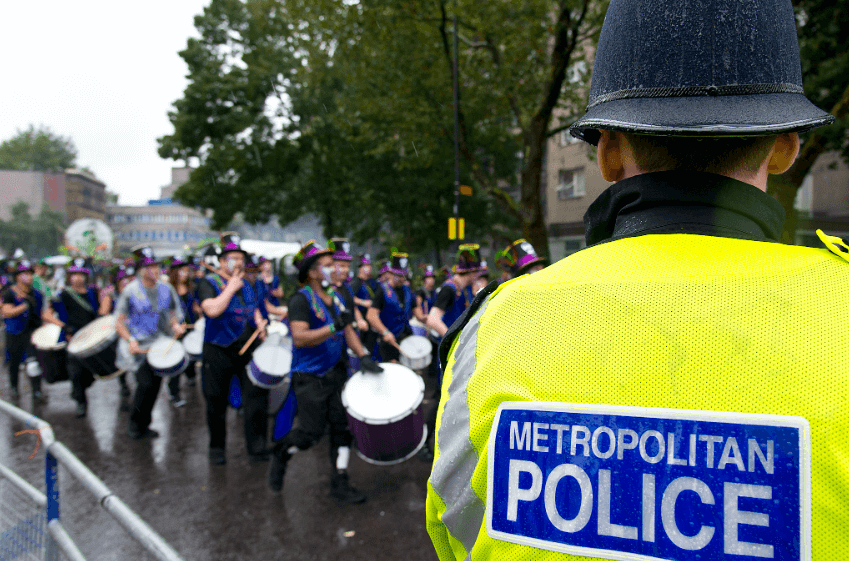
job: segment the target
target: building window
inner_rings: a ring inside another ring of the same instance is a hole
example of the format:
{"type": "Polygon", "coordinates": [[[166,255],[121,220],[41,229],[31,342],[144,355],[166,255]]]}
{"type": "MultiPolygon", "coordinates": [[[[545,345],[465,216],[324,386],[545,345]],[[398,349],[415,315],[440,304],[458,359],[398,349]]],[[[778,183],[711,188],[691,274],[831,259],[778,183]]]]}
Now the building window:
{"type": "Polygon", "coordinates": [[[578,251],[584,247],[585,240],[581,238],[575,239],[569,239],[565,240],[565,255],[569,255],[578,251]]]}
{"type": "Polygon", "coordinates": [[[578,169],[566,170],[561,169],[558,173],[558,184],[556,189],[558,200],[563,201],[584,196],[585,194],[585,176],[583,167],[578,169]]]}
{"type": "Polygon", "coordinates": [[[559,146],[563,147],[580,142],[580,140],[571,135],[567,128],[559,133],[558,138],[559,136],[559,146]]]}

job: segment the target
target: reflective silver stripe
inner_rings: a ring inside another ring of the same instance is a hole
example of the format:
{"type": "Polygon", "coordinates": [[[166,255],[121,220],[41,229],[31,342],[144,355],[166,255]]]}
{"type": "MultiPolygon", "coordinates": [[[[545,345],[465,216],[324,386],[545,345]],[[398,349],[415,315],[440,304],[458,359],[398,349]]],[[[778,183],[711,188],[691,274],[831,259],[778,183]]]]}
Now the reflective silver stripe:
{"type": "Polygon", "coordinates": [[[439,454],[431,474],[431,484],[446,506],[442,521],[452,536],[461,542],[470,556],[485,515],[485,505],[475,494],[471,485],[472,476],[480,458],[469,436],[470,416],[466,387],[469,380],[476,367],[476,347],[480,316],[487,309],[487,301],[463,330],[454,351],[455,361],[452,368],[452,379],[448,389],[448,399],[444,408],[438,433],[439,454]]]}

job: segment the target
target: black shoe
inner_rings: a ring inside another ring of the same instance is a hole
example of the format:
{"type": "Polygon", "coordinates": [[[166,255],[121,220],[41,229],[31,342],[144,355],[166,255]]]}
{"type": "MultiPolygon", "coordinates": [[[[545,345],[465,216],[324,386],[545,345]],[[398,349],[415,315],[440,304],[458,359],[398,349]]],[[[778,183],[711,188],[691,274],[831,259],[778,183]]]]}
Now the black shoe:
{"type": "Polygon", "coordinates": [[[77,403],[76,408],[76,418],[82,418],[86,417],[87,413],[87,404],[85,403],[77,403]]]}
{"type": "Polygon", "coordinates": [[[274,492],[282,492],[283,483],[287,464],[292,455],[286,450],[281,447],[274,450],[268,477],[269,488],[274,492]]]}
{"type": "Polygon", "coordinates": [[[226,459],[225,450],[222,448],[210,448],[208,452],[208,456],[210,464],[215,465],[226,465],[226,459]]]}
{"type": "Polygon", "coordinates": [[[248,454],[251,463],[264,463],[270,461],[273,452],[269,449],[265,449],[258,452],[248,454]]]}
{"type": "Polygon", "coordinates": [[[337,470],[331,477],[331,483],[330,496],[341,501],[352,504],[358,504],[366,501],[366,496],[350,485],[348,475],[346,471],[337,470]]]}
{"type": "Polygon", "coordinates": [[[128,430],[128,434],[131,439],[136,440],[148,439],[157,438],[160,434],[156,431],[148,428],[144,431],[138,432],[132,430],[128,430]]]}
{"type": "Polygon", "coordinates": [[[129,387],[126,383],[122,383],[124,384],[121,384],[120,395],[125,398],[130,396],[131,392],[129,387]]]}

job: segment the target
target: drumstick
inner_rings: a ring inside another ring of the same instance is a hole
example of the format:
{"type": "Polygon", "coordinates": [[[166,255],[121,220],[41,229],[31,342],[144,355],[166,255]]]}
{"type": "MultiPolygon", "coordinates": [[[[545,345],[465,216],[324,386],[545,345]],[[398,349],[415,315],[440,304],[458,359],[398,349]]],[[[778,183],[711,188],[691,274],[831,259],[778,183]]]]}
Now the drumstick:
{"type": "Polygon", "coordinates": [[[407,358],[412,360],[413,358],[401,348],[397,342],[394,341],[390,343],[403,355],[407,358]]]}
{"type": "Polygon", "coordinates": [[[238,353],[240,356],[244,354],[254,341],[264,327],[267,323],[267,320],[263,319],[260,324],[250,338],[238,353]]]}

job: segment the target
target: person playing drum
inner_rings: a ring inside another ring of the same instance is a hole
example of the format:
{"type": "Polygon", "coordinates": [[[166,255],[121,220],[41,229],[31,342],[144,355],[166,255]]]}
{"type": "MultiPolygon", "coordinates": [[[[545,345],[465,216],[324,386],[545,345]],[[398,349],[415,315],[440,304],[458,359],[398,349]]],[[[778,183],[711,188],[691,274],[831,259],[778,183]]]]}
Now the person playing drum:
{"type": "MultiPolygon", "coordinates": [[[[52,309],[58,317],[57,324],[64,328],[68,340],[72,339],[73,335],[98,317],[109,314],[111,303],[109,297],[100,298],[95,287],[88,284],[91,274],[90,262],[83,257],[75,257],[66,268],[67,285],[56,297],[52,303],[52,309]]],[[[67,368],[72,387],[72,397],[76,402],[76,415],[79,419],[87,415],[87,404],[86,391],[93,383],[95,379],[94,374],[75,357],[68,352],[67,361],[67,368]]]]}
{"type": "Polygon", "coordinates": [[[380,283],[377,289],[371,306],[367,314],[367,318],[372,328],[380,335],[379,350],[380,354],[384,361],[391,362],[397,362],[400,356],[397,346],[399,342],[413,333],[409,323],[415,301],[411,291],[405,282],[408,266],[408,255],[404,253],[393,252],[391,256],[388,279],[380,283]]]}
{"type": "Polygon", "coordinates": [[[128,424],[128,435],[135,440],[158,437],[158,433],[150,428],[151,416],[163,378],[156,375],[145,357],[144,351],[150,347],[158,336],[180,337],[186,332],[179,297],[170,284],[161,280],[161,266],[150,247],[144,246],[134,249],[137,278],[128,284],[120,295],[116,308],[116,328],[119,336],[129,343],[125,350],[119,347],[118,366],[135,372],[136,386],[128,424]]]}
{"type": "MultiPolygon", "coordinates": [[[[186,325],[193,325],[201,316],[202,312],[196,294],[191,267],[192,263],[192,258],[183,259],[176,256],[169,265],[169,282],[174,288],[179,298],[186,325]]],[[[180,374],[169,378],[168,382],[169,398],[175,407],[183,407],[187,402],[180,397],[180,374]]],[[[185,372],[189,387],[195,387],[196,363],[191,362],[185,372]]]]}
{"type": "Polygon", "coordinates": [[[268,390],[251,383],[245,371],[253,352],[264,337],[264,321],[254,287],[245,279],[246,253],[240,246],[240,237],[231,231],[221,234],[218,272],[209,274],[199,284],[198,295],[206,321],[202,356],[203,362],[202,372],[209,440],[208,458],[212,465],[225,465],[226,421],[229,389],[233,376],[237,376],[241,389],[244,411],[244,430],[248,456],[255,462],[268,461],[271,452],[267,449],[268,403],[268,390]],[[244,353],[240,353],[258,328],[260,333],[244,353]]]}
{"type": "Polygon", "coordinates": [[[358,307],[355,306],[356,301],[355,297],[356,293],[348,280],[352,258],[350,254],[350,242],[344,238],[332,238],[328,243],[328,248],[333,251],[334,270],[332,274],[332,283],[335,288],[338,295],[348,310],[353,310],[355,315],[355,326],[361,335],[366,332],[369,327],[358,307]]]}
{"type": "MultiPolygon", "coordinates": [[[[8,368],[11,396],[16,399],[19,395],[18,382],[20,365],[25,354],[34,360],[35,350],[31,343],[32,332],[42,324],[43,299],[41,293],[32,288],[33,276],[33,267],[29,260],[22,258],[14,268],[14,283],[2,293],[2,310],[6,331],[6,346],[8,353],[8,368]]],[[[30,377],[33,402],[40,402],[44,399],[41,389],[41,377],[30,377]]]]}
{"type": "Polygon", "coordinates": [[[273,262],[261,256],[259,260],[260,266],[260,273],[259,277],[265,287],[266,299],[265,306],[269,314],[274,314],[281,321],[287,317],[287,311],[286,307],[282,305],[284,295],[279,276],[274,274],[273,269],[273,262]]]}
{"type": "Polygon", "coordinates": [[[365,496],[350,485],[347,469],[352,439],[345,410],[341,401],[341,392],[348,378],[343,340],[360,358],[362,371],[382,373],[382,368],[373,362],[362,346],[353,329],[354,314],[328,292],[333,266],[332,250],[320,246],[312,239],[302,247],[293,259],[302,288],[291,297],[288,308],[293,343],[292,370],[292,384],[298,405],[297,417],[300,424],[276,443],[269,475],[269,486],[275,493],[282,490],[287,463],[295,451],[308,449],[321,439],[329,423],[330,429],[331,496],[344,502],[360,503],[366,500],[365,496]]]}
{"type": "MultiPolygon", "coordinates": [[[[110,313],[114,313],[118,298],[128,284],[134,280],[135,276],[135,268],[131,259],[129,262],[120,266],[114,277],[113,283],[115,287],[114,294],[108,297],[110,301],[110,313]]],[[[122,372],[118,377],[120,385],[120,394],[122,398],[126,398],[131,395],[131,391],[127,383],[127,376],[126,372],[122,372]]]]}

